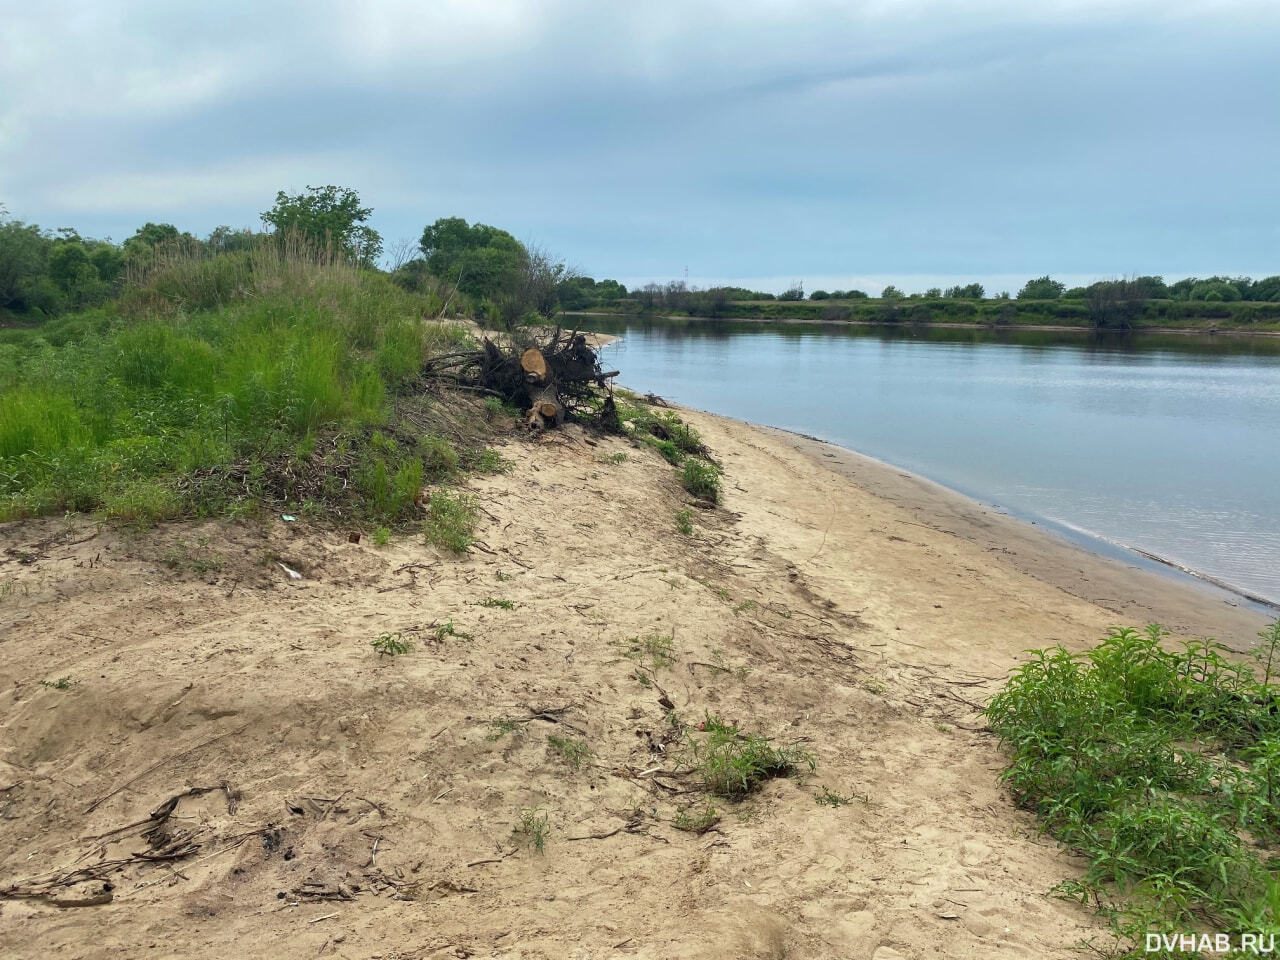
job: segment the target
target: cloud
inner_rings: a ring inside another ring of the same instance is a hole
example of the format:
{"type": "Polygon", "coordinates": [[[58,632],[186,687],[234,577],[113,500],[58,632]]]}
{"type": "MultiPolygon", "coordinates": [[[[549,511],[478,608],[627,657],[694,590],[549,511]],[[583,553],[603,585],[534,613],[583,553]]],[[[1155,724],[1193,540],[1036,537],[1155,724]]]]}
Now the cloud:
{"type": "Polygon", "coordinates": [[[178,0],[162,5],[134,2],[10,6],[0,38],[0,197],[15,215],[119,236],[158,216],[203,232],[218,223],[253,224],[278,190],[332,182],[357,187],[388,237],[413,236],[439,215],[489,221],[545,243],[598,275],[641,276],[776,277],[1161,272],[1200,269],[1277,270],[1280,201],[1270,183],[1280,137],[1275,48],[1280,35],[1280,4],[1242,0],[1207,5],[1189,0],[987,0],[959,6],[939,0],[668,2],[620,5],[574,0],[477,0],[197,4],[178,0]]]}

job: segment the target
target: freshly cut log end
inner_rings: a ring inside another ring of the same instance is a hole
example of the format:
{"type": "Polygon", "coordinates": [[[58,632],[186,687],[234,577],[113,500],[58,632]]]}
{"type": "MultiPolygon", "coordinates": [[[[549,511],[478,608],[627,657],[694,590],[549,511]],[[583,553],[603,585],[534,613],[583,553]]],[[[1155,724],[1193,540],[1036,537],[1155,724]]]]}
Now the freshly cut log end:
{"type": "Polygon", "coordinates": [[[528,424],[531,429],[544,429],[550,426],[558,426],[563,423],[565,416],[565,409],[555,384],[551,383],[544,386],[531,397],[532,401],[528,416],[528,424]]]}
{"type": "Polygon", "coordinates": [[[523,352],[520,359],[521,366],[532,381],[540,383],[546,381],[548,370],[546,358],[542,351],[534,346],[523,352]]]}

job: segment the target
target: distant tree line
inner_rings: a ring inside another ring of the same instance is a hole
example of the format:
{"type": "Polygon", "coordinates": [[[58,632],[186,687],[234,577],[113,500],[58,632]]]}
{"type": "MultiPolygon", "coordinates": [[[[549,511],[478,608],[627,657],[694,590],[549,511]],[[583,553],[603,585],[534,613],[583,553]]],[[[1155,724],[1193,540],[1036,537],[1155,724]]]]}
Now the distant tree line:
{"type": "MultiPolygon", "coordinates": [[[[48,230],[9,217],[0,205],[0,311],[35,318],[99,306],[121,293],[131,278],[141,277],[163,256],[175,251],[192,258],[245,255],[264,243],[303,243],[370,269],[378,269],[385,248],[380,234],[367,224],[372,212],[351,188],[328,185],[290,194],[280,190],[272,207],[261,214],[262,231],[220,226],[201,239],[168,223],[146,223],[122,243],[85,237],[72,228],[48,230]]],[[[464,311],[496,326],[551,319],[558,311],[602,309],[637,314],[664,313],[721,318],[739,313],[773,313],[806,298],[802,281],[776,293],[726,285],[700,289],[681,281],[649,283],[629,291],[620,281],[584,276],[535,245],[524,244],[501,228],[447,216],[426,226],[416,244],[406,240],[393,252],[388,272],[394,281],[410,290],[430,290],[456,312],[464,311]]],[[[969,316],[976,308],[965,305],[987,300],[981,314],[1006,321],[1033,312],[1101,326],[1128,327],[1146,313],[1175,318],[1187,316],[1186,310],[1158,306],[1178,303],[1207,305],[1280,302],[1280,274],[1257,280],[1247,277],[1190,277],[1168,284],[1160,275],[1112,279],[1073,289],[1047,275],[1029,280],[1016,295],[1016,309],[1008,291],[988,300],[983,285],[975,282],[908,294],[891,284],[867,307],[887,322],[914,316],[969,316]]],[[[872,300],[864,290],[818,290],[808,293],[808,301],[827,301],[820,313],[824,319],[849,319],[854,302],[872,300]]]]}

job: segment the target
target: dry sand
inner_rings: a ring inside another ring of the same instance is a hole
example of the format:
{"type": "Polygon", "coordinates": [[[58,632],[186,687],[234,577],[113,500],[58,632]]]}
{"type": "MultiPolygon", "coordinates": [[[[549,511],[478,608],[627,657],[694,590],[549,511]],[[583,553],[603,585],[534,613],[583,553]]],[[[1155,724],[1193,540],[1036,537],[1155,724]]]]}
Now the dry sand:
{"type": "MultiPolygon", "coordinates": [[[[1002,755],[977,710],[1028,647],[1058,642],[1081,648],[1115,622],[1139,623],[1151,614],[1182,629],[1218,623],[1243,638],[1261,617],[1173,583],[1140,585],[1137,573],[1084,554],[1056,564],[1081,580],[1047,574],[1031,532],[911,485],[894,487],[894,471],[792,437],[692,413],[726,474],[725,506],[695,513],[693,537],[677,534],[674,516],[689,500],[655,452],[569,430],[502,447],[515,470],[469,483],[484,505],[481,549],[454,559],[407,537],[382,548],[296,523],[171,525],[134,537],[76,520],[0,526],[0,887],[36,888],[50,875],[109,862],[110,903],[60,907],[38,899],[0,899],[0,954],[6,957],[715,958],[1073,957],[1079,940],[1107,935],[1097,917],[1046,892],[1080,868],[1011,803],[997,782],[1002,755]],[[772,781],[701,836],[673,829],[673,816],[698,798],[682,775],[662,696],[690,723],[711,712],[818,756],[812,776],[772,781]],[[193,786],[218,789],[179,799],[163,829],[199,848],[169,862],[140,861],[149,814],[193,786]],[[674,636],[675,662],[640,684],[625,641],[656,633],[674,636]],[[541,855],[512,832],[528,807],[547,814],[550,831],[541,855]],[[548,743],[549,735],[585,740],[592,758],[576,772],[548,743]],[[410,654],[379,659],[369,641],[396,631],[414,642],[410,654]],[[863,800],[833,809],[814,802],[820,787],[863,800]],[[518,719],[517,730],[493,739],[500,718],[518,719]],[[512,610],[478,605],[488,597],[514,601],[512,610]]],[[[107,900],[97,879],[59,890],[61,901],[107,900]]]]}

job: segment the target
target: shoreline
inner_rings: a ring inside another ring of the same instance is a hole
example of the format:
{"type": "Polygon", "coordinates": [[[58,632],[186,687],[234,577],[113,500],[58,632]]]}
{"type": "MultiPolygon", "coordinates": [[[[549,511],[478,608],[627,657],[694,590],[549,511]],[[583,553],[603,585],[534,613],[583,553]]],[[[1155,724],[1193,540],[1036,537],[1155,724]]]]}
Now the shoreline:
{"type": "Polygon", "coordinates": [[[906,321],[890,322],[859,320],[826,320],[819,318],[790,317],[786,318],[744,317],[703,317],[660,314],[638,315],[584,311],[564,312],[565,317],[598,317],[622,322],[679,321],[690,323],[742,323],[874,328],[884,327],[1026,332],[1073,333],[1100,333],[1108,335],[1141,335],[1145,334],[1258,338],[1280,338],[1280,330],[1206,326],[1189,327],[1143,326],[1125,330],[1113,329],[1100,329],[1085,325],[1049,324],[1000,324],[980,322],[968,323],[952,321],[906,321]]]}
{"type": "MultiPolygon", "coordinates": [[[[996,559],[1029,576],[1126,618],[1133,627],[1156,622],[1183,636],[1213,637],[1239,653],[1251,648],[1257,635],[1280,611],[1277,604],[1152,554],[1118,544],[1110,545],[1133,559],[1129,562],[1088,547],[1043,522],[1011,514],[927,478],[862,453],[800,432],[699,412],[703,415],[737,423],[776,439],[869,494],[907,509],[919,525],[980,546],[996,559]]],[[[1087,540],[1106,543],[1090,533],[1080,532],[1087,540]]]]}

